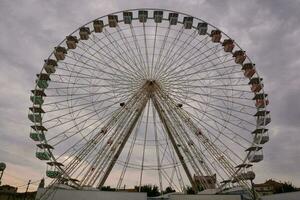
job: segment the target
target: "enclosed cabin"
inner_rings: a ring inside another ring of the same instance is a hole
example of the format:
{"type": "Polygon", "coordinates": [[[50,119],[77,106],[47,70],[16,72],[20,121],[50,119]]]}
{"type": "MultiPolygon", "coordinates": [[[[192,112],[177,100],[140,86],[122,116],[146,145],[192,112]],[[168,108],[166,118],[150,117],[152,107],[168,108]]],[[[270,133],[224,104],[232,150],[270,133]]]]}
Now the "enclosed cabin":
{"type": "Polygon", "coordinates": [[[195,145],[194,144],[194,143],[191,139],[189,142],[188,140],[188,145],[191,146],[195,145]]]}
{"type": "Polygon", "coordinates": [[[238,182],[241,181],[254,180],[255,178],[255,173],[252,171],[248,171],[246,172],[241,172],[239,173],[233,178],[232,183],[238,182]]]}
{"type": "Polygon", "coordinates": [[[153,15],[155,23],[161,23],[163,18],[163,11],[154,11],[154,14],[153,15]]]}
{"type": "Polygon", "coordinates": [[[210,35],[212,39],[212,42],[216,43],[220,42],[222,35],[220,30],[212,30],[210,35]]]}
{"type": "Polygon", "coordinates": [[[271,122],[270,111],[262,110],[264,111],[258,111],[254,116],[258,117],[257,118],[257,125],[260,126],[265,126],[267,125],[271,122]]]}
{"type": "Polygon", "coordinates": [[[43,90],[47,88],[48,86],[48,81],[50,81],[51,80],[49,74],[45,73],[40,73],[42,74],[37,74],[37,76],[36,83],[39,88],[43,90]]]}
{"type": "Polygon", "coordinates": [[[146,10],[139,10],[138,13],[139,22],[144,23],[147,21],[148,17],[148,11],[146,10]]]}
{"type": "Polygon", "coordinates": [[[208,25],[207,23],[203,22],[202,23],[198,23],[197,27],[198,31],[198,34],[201,35],[205,35],[207,33],[208,25]]]}
{"type": "Polygon", "coordinates": [[[42,114],[45,113],[43,109],[39,106],[35,106],[34,104],[34,106],[29,108],[30,112],[28,115],[29,120],[33,122],[34,123],[41,123],[42,121],[42,114]]]}
{"type": "Polygon", "coordinates": [[[244,72],[244,76],[250,79],[252,78],[252,77],[256,72],[255,68],[255,64],[251,63],[245,63],[242,68],[242,69],[244,72]]]}
{"type": "Polygon", "coordinates": [[[256,130],[251,133],[254,134],[254,143],[260,145],[260,144],[264,144],[269,141],[268,129],[262,128],[257,128],[256,130]]]}
{"type": "Polygon", "coordinates": [[[30,138],[34,141],[41,141],[45,140],[45,135],[43,131],[36,131],[32,129],[30,133],[30,138]]]}
{"type": "Polygon", "coordinates": [[[104,25],[103,20],[94,20],[93,22],[94,32],[97,33],[101,33],[103,30],[104,25]]]}
{"type": "Polygon", "coordinates": [[[176,105],[176,107],[181,108],[183,107],[183,104],[179,103],[176,105]]]}
{"type": "Polygon", "coordinates": [[[108,131],[107,128],[103,127],[100,132],[101,134],[102,132],[104,136],[108,131]]]}
{"type": "Polygon", "coordinates": [[[254,163],[259,162],[263,160],[263,154],[262,147],[252,146],[254,147],[251,147],[245,150],[248,151],[249,151],[248,157],[247,157],[249,161],[250,162],[254,163]]]}
{"type": "Polygon", "coordinates": [[[245,51],[241,50],[238,50],[233,53],[233,57],[235,58],[235,62],[238,64],[241,64],[242,65],[246,58],[246,56],[245,51]]]}
{"type": "Polygon", "coordinates": [[[88,27],[81,27],[79,30],[80,39],[83,40],[88,40],[89,38],[89,36],[91,32],[90,33],[90,28],[88,27]]]}
{"type": "Polygon", "coordinates": [[[257,93],[254,97],[253,100],[255,100],[255,106],[258,108],[264,108],[269,104],[268,95],[266,94],[261,93],[257,93]]]}
{"type": "Polygon", "coordinates": [[[224,46],[224,51],[227,52],[232,52],[233,48],[234,50],[235,45],[234,44],[234,40],[230,39],[225,39],[222,44],[223,48],[224,46]]]}
{"type": "Polygon", "coordinates": [[[77,46],[78,40],[76,36],[70,36],[72,35],[66,37],[66,42],[68,49],[75,49],[77,46]]]}
{"type": "Polygon", "coordinates": [[[116,15],[108,15],[108,21],[109,27],[113,28],[117,26],[118,22],[118,16],[116,15]]]}
{"type": "Polygon", "coordinates": [[[133,17],[133,13],[132,12],[124,11],[123,14],[123,19],[125,24],[131,24],[132,22],[133,17]]]}
{"type": "Polygon", "coordinates": [[[248,84],[251,85],[251,91],[255,93],[261,92],[260,91],[263,87],[263,82],[262,84],[263,79],[261,78],[255,77],[251,79],[250,80],[248,84]]]}
{"type": "Polygon", "coordinates": [[[108,145],[112,145],[112,144],[114,140],[113,139],[109,139],[107,142],[108,145]]]}
{"type": "Polygon", "coordinates": [[[57,178],[61,177],[62,174],[60,170],[59,169],[59,168],[65,166],[62,163],[58,162],[47,162],[46,176],[50,178],[57,178]]]}
{"type": "Polygon", "coordinates": [[[201,130],[200,129],[197,131],[196,132],[195,134],[198,136],[201,136],[203,134],[201,130]]]}
{"type": "Polygon", "coordinates": [[[187,17],[184,17],[183,20],[183,24],[185,29],[191,29],[193,26],[193,17],[189,17],[191,16],[187,17]]]}
{"type": "Polygon", "coordinates": [[[171,26],[172,25],[177,25],[178,19],[179,14],[177,13],[169,13],[168,19],[171,26]]]}
{"type": "Polygon", "coordinates": [[[64,60],[65,58],[66,53],[67,55],[67,51],[65,47],[58,46],[56,47],[55,48],[54,54],[57,60],[59,61],[60,60],[64,60]]]}
{"type": "Polygon", "coordinates": [[[42,144],[37,144],[36,157],[41,160],[50,160],[51,156],[49,152],[50,152],[50,150],[54,149],[51,145],[47,144],[44,144],[40,143],[42,144]]]}
{"type": "Polygon", "coordinates": [[[48,59],[43,61],[45,61],[45,62],[43,67],[45,71],[49,74],[55,73],[57,64],[57,61],[53,59],[48,59]]]}
{"type": "Polygon", "coordinates": [[[39,89],[35,89],[37,90],[31,90],[32,94],[30,97],[30,99],[34,105],[39,106],[41,106],[44,102],[43,97],[46,96],[46,95],[43,90],[39,89]]]}

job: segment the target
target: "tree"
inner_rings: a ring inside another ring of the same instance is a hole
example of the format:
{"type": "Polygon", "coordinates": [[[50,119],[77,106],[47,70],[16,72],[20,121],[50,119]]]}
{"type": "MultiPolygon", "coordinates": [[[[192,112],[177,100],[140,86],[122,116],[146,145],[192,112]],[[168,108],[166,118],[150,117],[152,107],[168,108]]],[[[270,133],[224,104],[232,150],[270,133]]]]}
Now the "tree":
{"type": "Polygon", "coordinates": [[[274,188],[275,192],[273,193],[282,193],[291,192],[298,191],[298,189],[290,182],[285,182],[280,184],[282,185],[280,186],[278,186],[274,188]]]}
{"type": "Polygon", "coordinates": [[[166,188],[164,192],[163,190],[163,194],[166,194],[175,192],[174,188],[173,190],[170,186],[166,188]]]}
{"type": "Polygon", "coordinates": [[[192,187],[188,186],[186,186],[186,190],[187,194],[195,194],[195,192],[192,187]]]}
{"type": "Polygon", "coordinates": [[[101,189],[103,191],[115,191],[115,188],[111,188],[110,186],[102,186],[101,189]]]}
{"type": "MultiPolygon", "coordinates": [[[[150,185],[145,185],[141,186],[141,192],[146,192],[148,197],[152,197],[159,196],[160,194],[158,188],[158,186],[154,185],[152,185],[148,184],[150,185]]],[[[135,186],[135,190],[138,191],[139,191],[139,187],[137,186],[135,186]]]]}

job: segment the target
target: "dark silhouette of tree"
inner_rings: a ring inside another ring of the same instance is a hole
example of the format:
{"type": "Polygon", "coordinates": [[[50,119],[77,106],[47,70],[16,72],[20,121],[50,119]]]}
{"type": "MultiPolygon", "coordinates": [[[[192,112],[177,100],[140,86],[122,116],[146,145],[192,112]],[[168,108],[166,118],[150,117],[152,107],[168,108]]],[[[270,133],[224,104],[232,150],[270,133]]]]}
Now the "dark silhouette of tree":
{"type": "MultiPolygon", "coordinates": [[[[159,189],[158,191],[158,186],[154,185],[152,185],[148,184],[150,185],[145,185],[141,186],[141,192],[146,192],[148,197],[152,197],[159,196],[160,194],[159,189]]],[[[139,191],[139,187],[137,186],[135,186],[135,190],[138,191],[139,191]]]]}
{"type": "Polygon", "coordinates": [[[280,186],[278,186],[274,188],[275,192],[273,193],[281,193],[292,192],[300,190],[294,186],[291,182],[285,182],[280,184],[282,185],[280,186]]]}
{"type": "Polygon", "coordinates": [[[115,191],[115,188],[111,188],[110,186],[102,186],[101,189],[103,191],[115,191]]]}
{"type": "Polygon", "coordinates": [[[175,190],[170,187],[167,187],[163,192],[163,194],[166,194],[175,192],[175,190]]]}
{"type": "Polygon", "coordinates": [[[187,194],[195,194],[195,192],[192,187],[188,186],[186,186],[186,190],[187,194]]]}

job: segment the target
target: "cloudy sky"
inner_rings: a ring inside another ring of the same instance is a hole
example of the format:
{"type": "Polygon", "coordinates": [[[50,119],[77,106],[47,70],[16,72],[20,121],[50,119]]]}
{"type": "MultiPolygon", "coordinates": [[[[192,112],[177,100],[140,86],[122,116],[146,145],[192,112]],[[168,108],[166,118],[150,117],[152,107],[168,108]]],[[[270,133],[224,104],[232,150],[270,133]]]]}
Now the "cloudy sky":
{"type": "Polygon", "coordinates": [[[278,180],[289,181],[300,187],[300,102],[300,78],[300,46],[299,42],[300,30],[300,1],[296,0],[227,1],[215,0],[206,1],[202,0],[147,0],[92,0],[84,2],[79,0],[47,1],[29,0],[25,1],[19,0],[0,0],[0,7],[0,92],[1,96],[0,103],[0,161],[8,163],[3,180],[3,184],[10,184],[18,186],[24,185],[28,179],[36,180],[45,175],[45,165],[34,157],[35,148],[34,144],[29,138],[29,127],[30,123],[27,118],[28,107],[30,106],[30,89],[34,87],[35,74],[40,71],[43,61],[57,44],[68,34],[83,24],[97,17],[117,11],[132,8],[140,8],[144,7],[161,8],[181,11],[200,18],[220,28],[239,43],[255,63],[265,83],[265,90],[269,94],[270,102],[269,108],[272,113],[272,121],[270,134],[271,140],[266,144],[264,149],[265,159],[255,167],[257,178],[255,182],[260,182],[272,177],[278,180]]]}

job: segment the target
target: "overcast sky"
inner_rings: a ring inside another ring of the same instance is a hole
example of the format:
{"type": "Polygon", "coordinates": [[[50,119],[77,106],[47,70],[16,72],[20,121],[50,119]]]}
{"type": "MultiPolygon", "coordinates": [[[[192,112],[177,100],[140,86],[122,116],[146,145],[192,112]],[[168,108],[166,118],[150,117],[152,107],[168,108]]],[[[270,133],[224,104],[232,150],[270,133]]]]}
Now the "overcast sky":
{"type": "Polygon", "coordinates": [[[28,107],[30,106],[30,91],[34,86],[35,74],[41,70],[43,59],[47,57],[55,46],[71,32],[83,24],[103,15],[130,8],[141,8],[145,7],[162,8],[181,11],[202,19],[218,27],[234,39],[247,53],[254,62],[265,83],[265,91],[269,94],[272,123],[270,127],[270,142],[264,146],[265,159],[255,167],[257,178],[254,182],[260,182],[270,178],[285,181],[291,181],[296,185],[300,187],[300,91],[300,46],[299,42],[300,30],[300,1],[296,0],[227,1],[223,0],[171,0],[118,0],[91,0],[86,3],[81,0],[56,0],[50,1],[26,0],[0,0],[0,95],[0,162],[7,162],[7,169],[4,176],[3,184],[24,185],[28,179],[36,180],[41,178],[45,172],[45,164],[34,157],[35,149],[34,143],[29,139],[30,123],[27,118],[28,107]]]}

